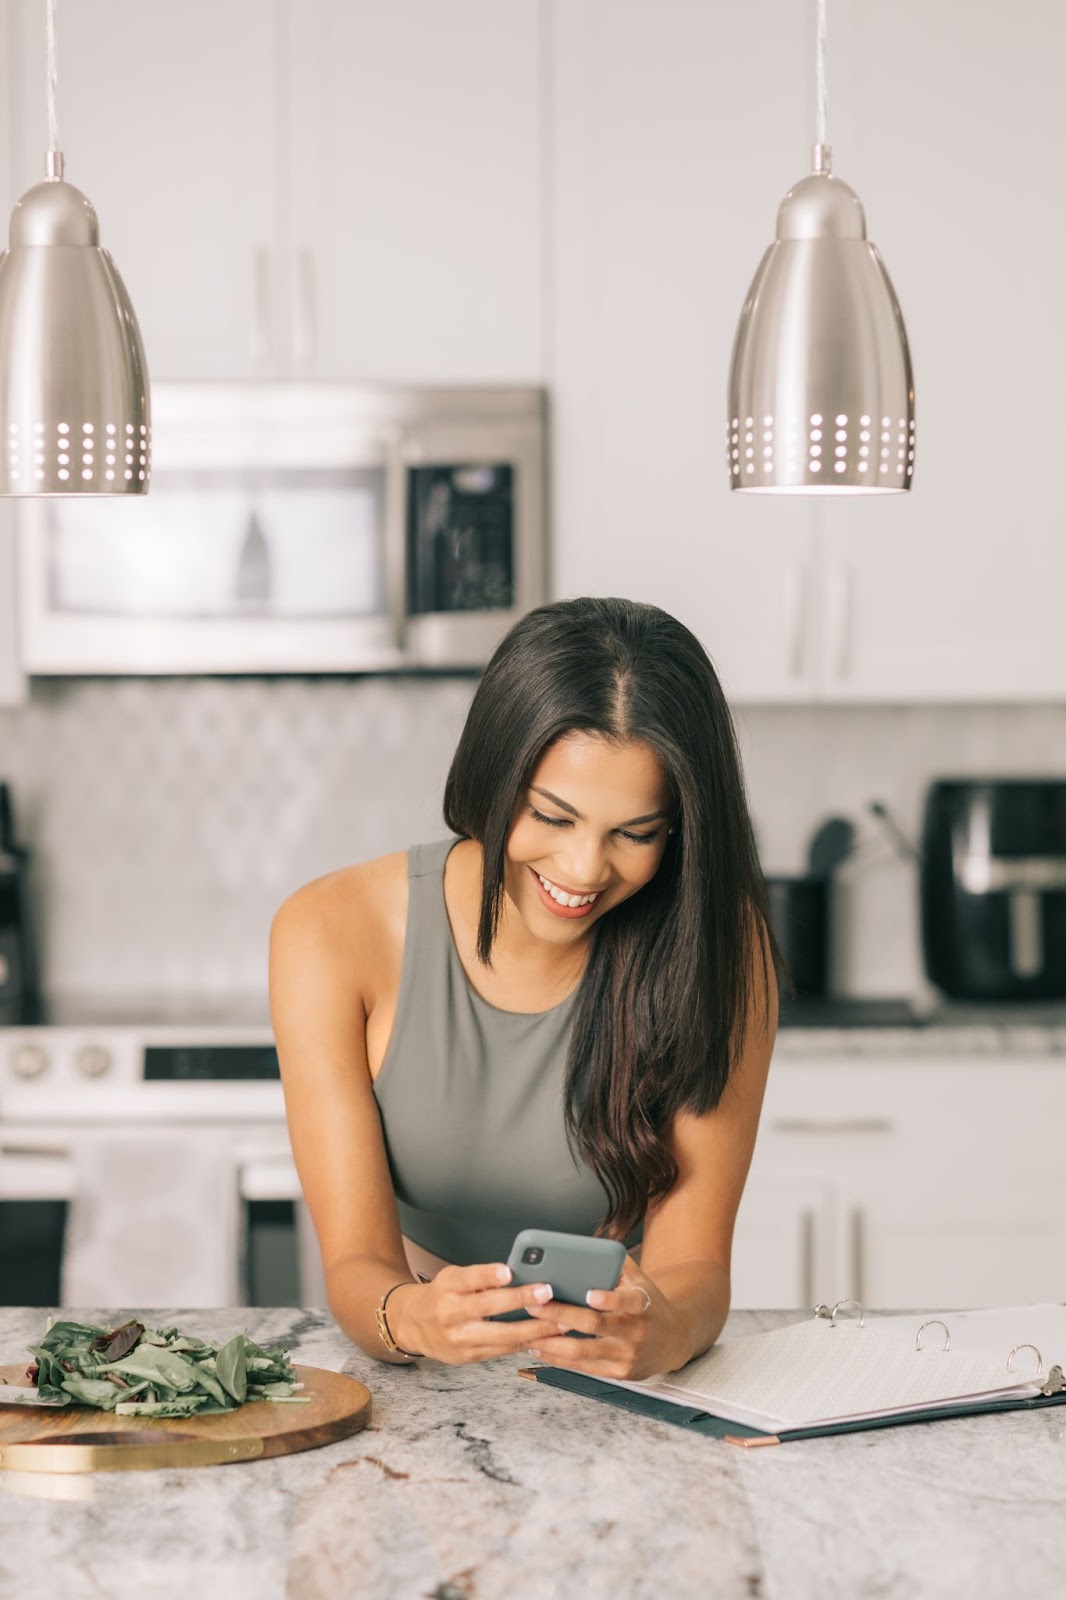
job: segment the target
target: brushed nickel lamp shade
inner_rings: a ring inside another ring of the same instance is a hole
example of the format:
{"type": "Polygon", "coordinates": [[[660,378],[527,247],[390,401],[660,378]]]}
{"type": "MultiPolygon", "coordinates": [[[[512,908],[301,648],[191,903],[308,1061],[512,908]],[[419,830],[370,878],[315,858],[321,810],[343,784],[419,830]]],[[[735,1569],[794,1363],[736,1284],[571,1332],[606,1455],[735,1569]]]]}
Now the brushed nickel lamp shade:
{"type": "Polygon", "coordinates": [[[130,298],[109,253],[100,246],[97,216],[86,195],[63,179],[63,161],[54,127],[54,17],[49,3],[50,116],[53,145],[47,157],[47,178],[24,193],[12,212],[9,248],[0,255],[0,495],[19,496],[70,494],[142,494],[148,491],[151,466],[150,396],[143,344],[130,298]]]}
{"type": "Polygon", "coordinates": [[[914,386],[907,336],[897,299],[879,254],[867,238],[864,210],[855,191],[831,173],[831,150],[824,141],[824,0],[819,7],[819,97],[822,110],[812,172],[790,188],[779,208],[775,238],[760,262],[739,319],[729,375],[726,455],[730,488],[740,491],[783,494],[898,493],[911,488],[915,446],[914,386]]]}

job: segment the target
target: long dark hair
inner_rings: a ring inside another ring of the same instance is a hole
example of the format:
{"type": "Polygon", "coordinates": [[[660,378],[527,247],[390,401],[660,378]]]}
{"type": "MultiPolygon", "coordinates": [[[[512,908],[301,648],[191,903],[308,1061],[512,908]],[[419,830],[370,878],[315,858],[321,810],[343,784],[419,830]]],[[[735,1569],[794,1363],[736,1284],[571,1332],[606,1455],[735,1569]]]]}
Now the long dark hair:
{"type": "Polygon", "coordinates": [[[608,1194],[609,1210],[598,1231],[625,1237],[642,1218],[649,1202],[672,1188],[678,1168],[666,1142],[670,1120],[682,1108],[700,1116],[716,1107],[739,1055],[749,1019],[761,995],[764,1023],[769,1023],[769,967],[776,957],[732,718],[712,663],[693,633],[658,607],[619,599],[583,598],[543,605],[521,618],[497,648],[478,686],[447,778],[444,821],[454,833],[477,840],[483,851],[483,884],[477,946],[480,961],[489,964],[503,901],[505,850],[514,812],[543,753],[569,732],[595,733],[614,741],[642,741],[657,754],[678,812],[659,870],[646,885],[599,920],[575,1005],[565,1089],[565,1118],[570,1147],[593,1168],[608,1194]]]}

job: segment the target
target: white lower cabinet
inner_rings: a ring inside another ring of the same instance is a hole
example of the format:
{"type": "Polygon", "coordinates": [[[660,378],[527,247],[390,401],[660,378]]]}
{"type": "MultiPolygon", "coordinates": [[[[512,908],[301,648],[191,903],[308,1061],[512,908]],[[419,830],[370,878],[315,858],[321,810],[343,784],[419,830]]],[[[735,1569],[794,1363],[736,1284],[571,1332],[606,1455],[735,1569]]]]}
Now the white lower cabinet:
{"type": "Polygon", "coordinates": [[[1066,1104],[1066,1059],[947,1059],[799,1061],[785,1057],[774,1061],[756,1151],[737,1222],[733,1253],[733,1306],[806,1308],[851,1297],[873,1310],[943,1309],[1062,1300],[1066,1229],[1061,1131],[1066,1104]]]}
{"type": "Polygon", "coordinates": [[[743,1201],[734,1244],[732,1270],[732,1304],[738,1308],[793,1308],[814,1305],[838,1280],[833,1255],[835,1243],[833,1186],[783,1172],[766,1171],[758,1181],[752,1176],[743,1201]]]}

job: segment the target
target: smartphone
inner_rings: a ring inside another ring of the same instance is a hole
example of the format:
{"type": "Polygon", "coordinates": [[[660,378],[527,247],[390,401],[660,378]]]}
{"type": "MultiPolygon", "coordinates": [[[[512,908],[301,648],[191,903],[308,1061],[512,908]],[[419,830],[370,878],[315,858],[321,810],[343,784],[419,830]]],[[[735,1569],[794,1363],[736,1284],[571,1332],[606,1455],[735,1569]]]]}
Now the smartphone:
{"type": "MultiPolygon", "coordinates": [[[[515,1238],[507,1262],[512,1274],[510,1288],[541,1282],[551,1283],[554,1302],[585,1306],[587,1292],[592,1289],[613,1289],[618,1283],[627,1254],[624,1243],[610,1239],[532,1228],[521,1231],[515,1238]]],[[[498,1314],[489,1320],[532,1320],[525,1309],[498,1314]]]]}

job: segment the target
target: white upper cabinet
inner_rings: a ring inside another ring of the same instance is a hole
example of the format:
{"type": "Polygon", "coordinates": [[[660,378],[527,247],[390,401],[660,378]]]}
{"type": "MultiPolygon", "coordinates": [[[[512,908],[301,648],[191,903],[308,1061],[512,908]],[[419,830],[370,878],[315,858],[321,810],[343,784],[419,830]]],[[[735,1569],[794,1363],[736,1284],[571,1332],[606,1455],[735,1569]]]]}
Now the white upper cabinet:
{"type": "MultiPolygon", "coordinates": [[[[137,309],[152,378],[324,377],[389,381],[537,381],[542,375],[542,9],[537,0],[285,0],[138,6],[126,0],[94,0],[93,5],[62,6],[59,17],[59,118],[69,180],[85,190],[100,216],[102,242],[112,253],[137,309]]],[[[46,131],[43,8],[33,0],[12,0],[17,22],[12,78],[17,84],[18,182],[23,188],[42,175],[46,131]]]]}
{"type": "MultiPolygon", "coordinates": [[[[118,266],[137,312],[151,379],[266,376],[273,365],[271,322],[277,299],[274,124],[275,7],[256,0],[181,0],[180,4],[133,5],[127,0],[94,0],[91,5],[61,5],[57,19],[58,121],[68,180],[88,196],[99,217],[101,242],[118,266]]],[[[43,178],[47,140],[44,8],[33,0],[11,0],[14,34],[10,78],[14,107],[16,194],[43,178]]]]}
{"type": "Polygon", "coordinates": [[[356,374],[396,381],[495,383],[540,381],[544,363],[542,315],[542,6],[535,0],[302,0],[296,0],[287,15],[288,155],[284,167],[284,211],[289,221],[285,263],[290,285],[289,366],[295,373],[344,378],[356,374]]]}
{"type": "Polygon", "coordinates": [[[620,592],[653,600],[676,612],[707,644],[735,701],[965,700],[1061,698],[1066,691],[1066,542],[1050,487],[1066,429],[1066,305],[1059,280],[1066,249],[1066,212],[1057,202],[1066,137],[1066,10],[1054,0],[1021,0],[1010,12],[961,0],[834,0],[829,17],[829,129],[836,172],[856,189],[899,296],[912,342],[917,394],[917,471],[910,496],[840,499],[730,496],[723,467],[726,379],[738,314],[786,189],[808,169],[814,124],[814,4],[712,6],[690,0],[565,0],[555,8],[554,382],[557,427],[556,591],[620,592]]]}
{"type": "Polygon", "coordinates": [[[915,486],[908,496],[821,502],[824,518],[824,587],[827,598],[822,693],[829,700],[1035,700],[1066,695],[1066,534],[1054,484],[1066,435],[1066,302],[1062,290],[1066,215],[1059,196],[1066,145],[1066,9],[1052,0],[1021,0],[1009,9],[961,0],[849,0],[831,7],[831,40],[840,43],[830,84],[830,122],[836,169],[857,189],[900,300],[911,341],[916,387],[915,486]]]}

